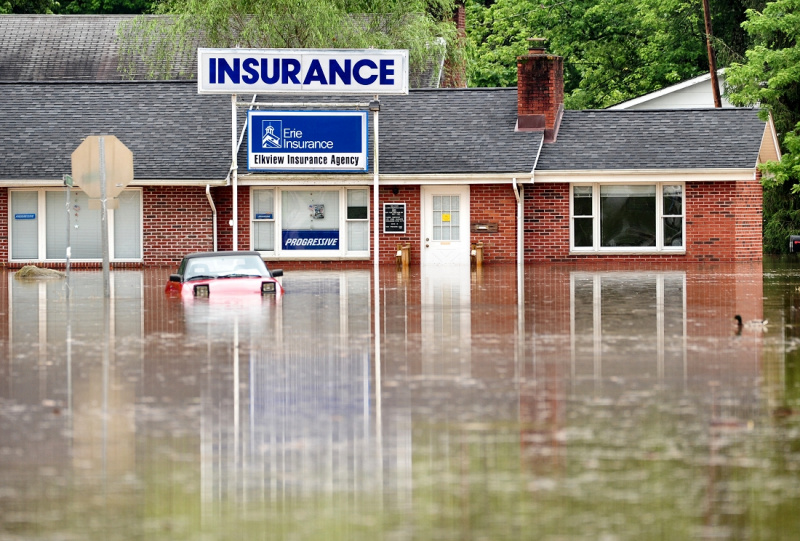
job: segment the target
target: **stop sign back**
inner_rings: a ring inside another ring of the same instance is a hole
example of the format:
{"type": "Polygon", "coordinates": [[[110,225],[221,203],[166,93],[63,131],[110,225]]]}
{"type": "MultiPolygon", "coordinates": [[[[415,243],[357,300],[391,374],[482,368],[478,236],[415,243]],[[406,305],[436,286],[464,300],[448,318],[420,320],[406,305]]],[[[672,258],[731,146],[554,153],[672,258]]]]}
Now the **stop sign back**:
{"type": "Polygon", "coordinates": [[[133,180],[133,153],[115,136],[110,135],[88,136],[71,155],[72,168],[72,176],[76,184],[92,199],[100,199],[102,195],[102,180],[105,176],[105,190],[107,199],[114,198],[133,180]]]}

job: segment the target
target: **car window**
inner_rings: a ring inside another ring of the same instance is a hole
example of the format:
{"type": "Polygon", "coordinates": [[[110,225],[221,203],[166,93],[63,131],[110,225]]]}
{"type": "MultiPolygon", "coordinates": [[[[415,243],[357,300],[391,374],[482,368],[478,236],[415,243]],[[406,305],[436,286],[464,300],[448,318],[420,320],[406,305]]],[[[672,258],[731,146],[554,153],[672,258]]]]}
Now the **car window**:
{"type": "Polygon", "coordinates": [[[186,280],[199,276],[208,276],[214,278],[234,274],[238,274],[254,276],[264,276],[267,274],[266,267],[263,261],[260,257],[247,255],[241,256],[221,256],[193,258],[189,261],[185,275],[186,280]]]}

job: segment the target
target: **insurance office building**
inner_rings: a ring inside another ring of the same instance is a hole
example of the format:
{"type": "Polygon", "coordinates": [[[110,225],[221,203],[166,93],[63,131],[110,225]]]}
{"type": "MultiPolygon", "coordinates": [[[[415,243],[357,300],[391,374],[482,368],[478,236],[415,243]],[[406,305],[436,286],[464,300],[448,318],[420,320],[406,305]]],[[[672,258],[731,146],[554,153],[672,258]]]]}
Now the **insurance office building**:
{"type": "Polygon", "coordinates": [[[380,264],[394,264],[398,246],[408,246],[411,264],[469,264],[472,245],[483,246],[483,264],[609,261],[688,262],[761,260],[762,193],[758,163],[780,158],[773,127],[751,109],[571,111],[563,109],[563,59],[540,49],[518,58],[519,79],[517,88],[469,89],[411,89],[406,93],[371,96],[236,94],[236,108],[230,94],[200,94],[197,81],[12,80],[0,83],[0,261],[13,268],[29,264],[57,267],[64,264],[68,229],[74,265],[101,264],[100,217],[81,190],[72,188],[68,205],[62,176],[71,172],[71,154],[88,135],[114,135],[134,153],[134,180],[120,193],[118,207],[110,211],[110,253],[113,266],[175,265],[186,252],[222,249],[258,250],[267,261],[279,261],[284,268],[344,268],[372,266],[375,251],[373,235],[377,233],[380,264]],[[356,170],[278,170],[248,167],[248,118],[260,111],[350,111],[363,120],[366,144],[364,160],[356,170]]]}

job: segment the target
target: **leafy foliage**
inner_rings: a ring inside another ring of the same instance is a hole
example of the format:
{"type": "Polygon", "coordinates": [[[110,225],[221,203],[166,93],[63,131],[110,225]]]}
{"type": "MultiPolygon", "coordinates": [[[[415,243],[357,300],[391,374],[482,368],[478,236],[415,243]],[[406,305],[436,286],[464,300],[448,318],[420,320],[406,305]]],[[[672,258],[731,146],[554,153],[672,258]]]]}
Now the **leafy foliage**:
{"type": "MultiPolygon", "coordinates": [[[[516,57],[526,52],[528,37],[544,37],[548,39],[548,49],[565,58],[565,104],[567,108],[603,108],[662,88],[708,71],[708,62],[702,6],[694,0],[500,0],[489,2],[469,1],[467,34],[471,41],[470,86],[513,86],[516,82],[516,57]]],[[[743,0],[731,0],[716,8],[720,22],[717,41],[729,57],[737,58],[744,53],[743,32],[737,27],[744,17],[743,0]]]]}
{"type": "Polygon", "coordinates": [[[762,11],[751,9],[747,11],[747,20],[743,25],[756,44],[746,52],[746,62],[733,64],[726,74],[729,99],[736,105],[759,105],[764,112],[772,114],[781,142],[783,154],[781,162],[769,162],[762,165],[765,206],[764,248],[769,252],[787,252],[787,235],[800,233],[800,202],[797,195],[800,191],[800,43],[800,0],[777,0],[767,4],[762,11]]]}
{"type": "Polygon", "coordinates": [[[122,27],[120,37],[125,71],[132,72],[137,61],[142,60],[147,64],[149,75],[154,78],[168,77],[178,60],[198,46],[218,47],[267,48],[396,48],[409,49],[411,68],[424,66],[443,37],[447,46],[447,54],[455,58],[458,53],[455,28],[449,20],[454,8],[453,0],[197,0],[163,0],[155,6],[155,13],[162,17],[141,17],[122,27]]]}
{"type": "Polygon", "coordinates": [[[0,14],[141,14],[149,10],[153,0],[64,0],[60,1],[56,0],[0,0],[0,14]]]}
{"type": "Polygon", "coordinates": [[[56,0],[0,0],[0,14],[50,14],[58,12],[59,4],[56,0]]]}
{"type": "Polygon", "coordinates": [[[151,9],[152,0],[62,0],[58,13],[65,14],[143,14],[151,9]]]}

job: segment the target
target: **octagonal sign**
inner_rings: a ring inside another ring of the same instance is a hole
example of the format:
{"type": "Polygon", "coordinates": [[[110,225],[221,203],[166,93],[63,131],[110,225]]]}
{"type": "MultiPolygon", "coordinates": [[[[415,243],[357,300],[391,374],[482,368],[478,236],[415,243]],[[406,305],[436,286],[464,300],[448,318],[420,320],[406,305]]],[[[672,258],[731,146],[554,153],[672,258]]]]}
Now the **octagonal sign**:
{"type": "Polygon", "coordinates": [[[102,179],[105,178],[106,199],[115,198],[133,179],[133,154],[117,137],[110,135],[102,136],[88,136],[71,155],[72,168],[72,176],[76,184],[92,199],[100,199],[102,195],[102,179]]]}

